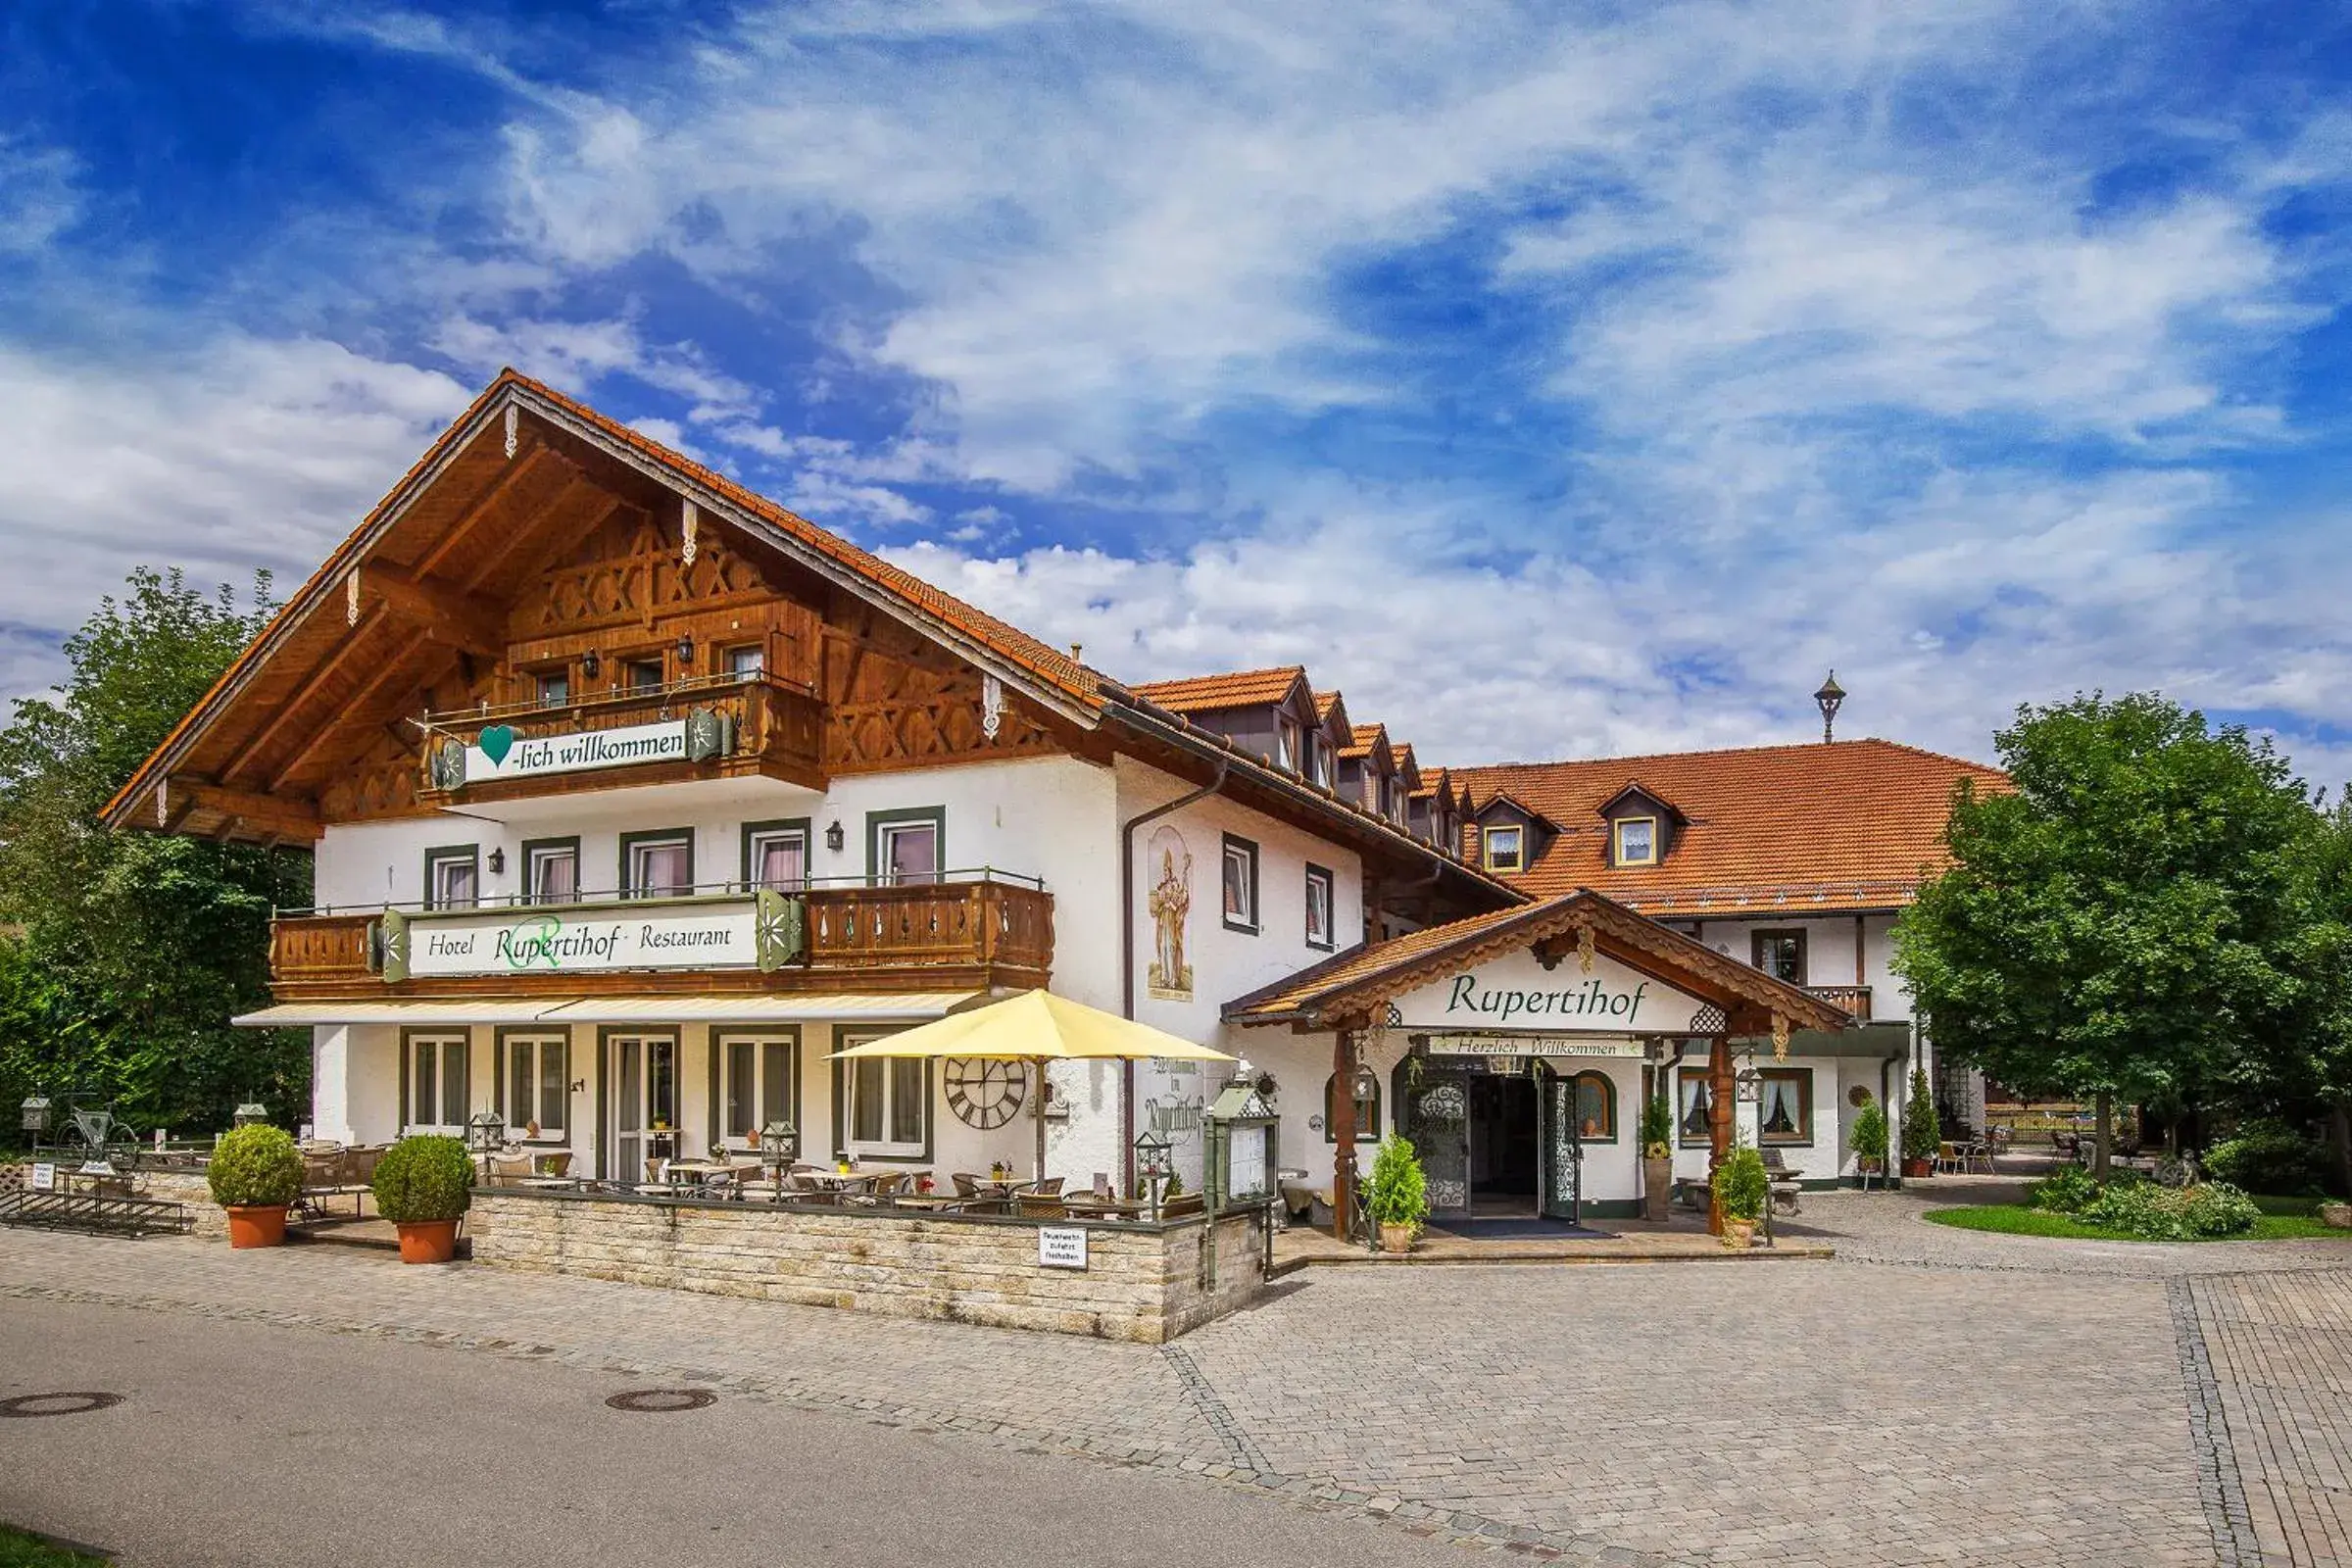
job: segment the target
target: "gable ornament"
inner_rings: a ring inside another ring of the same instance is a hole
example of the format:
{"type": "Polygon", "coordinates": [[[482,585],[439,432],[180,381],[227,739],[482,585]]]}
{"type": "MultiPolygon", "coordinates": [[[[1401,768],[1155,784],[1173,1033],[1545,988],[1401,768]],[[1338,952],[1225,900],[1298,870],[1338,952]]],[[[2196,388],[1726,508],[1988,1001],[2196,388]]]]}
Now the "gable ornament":
{"type": "Polygon", "coordinates": [[[1590,923],[1580,923],[1577,928],[1577,944],[1581,972],[1590,975],[1594,972],[1595,964],[1594,932],[1590,923]]]}
{"type": "Polygon", "coordinates": [[[980,708],[980,728],[985,739],[993,743],[1002,731],[1004,709],[1004,690],[1002,680],[993,673],[984,673],[982,678],[980,708]]]}
{"type": "Polygon", "coordinates": [[[699,545],[699,510],[692,498],[685,498],[681,504],[682,532],[681,559],[683,564],[691,566],[697,559],[699,545]]]}
{"type": "Polygon", "coordinates": [[[515,457],[518,449],[518,408],[511,401],[504,411],[503,430],[504,438],[504,456],[511,461],[515,457]]]}
{"type": "Polygon", "coordinates": [[[1789,1022],[1784,1014],[1776,1011],[1772,1015],[1772,1025],[1771,1036],[1776,1062],[1785,1062],[1788,1056],[1790,1034],[1789,1022]]]}
{"type": "Polygon", "coordinates": [[[347,575],[345,585],[345,611],[347,627],[356,626],[361,611],[361,585],[359,568],[355,565],[347,575]]]}

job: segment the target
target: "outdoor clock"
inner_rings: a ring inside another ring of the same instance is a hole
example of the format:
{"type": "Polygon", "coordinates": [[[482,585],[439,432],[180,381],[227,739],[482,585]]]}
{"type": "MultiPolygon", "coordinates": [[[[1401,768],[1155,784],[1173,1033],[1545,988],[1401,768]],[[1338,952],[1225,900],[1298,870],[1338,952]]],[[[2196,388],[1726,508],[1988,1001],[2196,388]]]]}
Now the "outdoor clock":
{"type": "Polygon", "coordinates": [[[1025,1063],[995,1059],[950,1059],[943,1064],[946,1095],[951,1109],[966,1125],[989,1131],[1008,1123],[1020,1108],[1027,1088],[1027,1069],[1025,1063]]]}

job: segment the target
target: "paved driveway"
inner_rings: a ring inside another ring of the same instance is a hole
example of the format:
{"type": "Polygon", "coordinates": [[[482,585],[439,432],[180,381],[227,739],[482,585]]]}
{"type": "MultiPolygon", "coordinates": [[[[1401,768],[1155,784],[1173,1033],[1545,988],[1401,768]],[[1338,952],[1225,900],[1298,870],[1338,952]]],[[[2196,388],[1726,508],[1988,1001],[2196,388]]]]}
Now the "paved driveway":
{"type": "MultiPolygon", "coordinates": [[[[1808,1197],[1806,1225],[1838,1242],[1839,1260],[1761,1265],[1316,1269],[1261,1306],[1159,1348],[886,1319],[478,1269],[404,1269],[371,1255],[319,1247],[245,1254],[195,1242],[118,1243],[0,1232],[0,1296],[122,1306],[454,1348],[621,1375],[704,1380],[742,1396],[1208,1478],[1225,1486],[1536,1552],[1628,1562],[2142,1564],[2333,1563],[2347,1557],[2347,1454],[2352,1452],[2352,1249],[2333,1244],[2096,1248],[1955,1232],[1920,1223],[1917,1195],[1808,1197]]],[[[44,1369],[11,1360],[0,1395],[43,1386],[44,1369]]]]}

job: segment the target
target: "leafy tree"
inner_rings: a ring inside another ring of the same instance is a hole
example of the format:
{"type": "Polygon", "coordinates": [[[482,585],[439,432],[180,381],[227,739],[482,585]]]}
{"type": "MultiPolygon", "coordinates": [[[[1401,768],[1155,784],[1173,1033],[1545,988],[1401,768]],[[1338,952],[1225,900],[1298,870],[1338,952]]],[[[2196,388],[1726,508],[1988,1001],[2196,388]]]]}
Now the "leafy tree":
{"type": "Polygon", "coordinates": [[[2302,1032],[2313,1004],[2295,966],[2309,936],[2308,879],[2297,870],[2319,820],[2311,800],[2270,745],[2149,693],[2111,701],[2095,694],[2044,709],[2026,707],[1995,739],[2014,792],[1958,789],[1946,834],[1954,864],[1927,884],[1897,928],[1895,968],[1910,984],[1937,1046],[2016,1086],[2094,1098],[2100,1107],[2095,1173],[2106,1174],[2115,1101],[2188,1103],[2228,1076],[2252,1042],[2278,1042],[2302,1032]]]}
{"type": "Polygon", "coordinates": [[[227,1018],[267,1002],[267,926],[271,907],[309,902],[308,855],[102,827],[96,813],[262,628],[272,610],[268,574],[258,575],[248,609],[225,586],[208,598],[179,573],[140,569],[64,645],[72,673],[46,696],[20,700],[0,739],[0,915],[12,928],[0,941],[0,1104],[13,1104],[32,1088],[80,1089],[109,1097],[135,1126],[222,1126],[236,1102],[255,1095],[280,1110],[307,1102],[308,1046],[297,1032],[232,1030],[227,1018]]]}
{"type": "Polygon", "coordinates": [[[2254,1036],[2229,1067],[2223,1087],[2233,1107],[2259,1125],[2275,1119],[2290,1129],[2325,1126],[2332,1149],[2333,1175],[2339,1191],[2352,1192],[2352,796],[2340,796],[2333,808],[2318,818],[2301,858],[2297,892],[2304,902],[2304,920],[2294,942],[2289,966],[2301,982],[2289,1027],[2254,1036]]]}

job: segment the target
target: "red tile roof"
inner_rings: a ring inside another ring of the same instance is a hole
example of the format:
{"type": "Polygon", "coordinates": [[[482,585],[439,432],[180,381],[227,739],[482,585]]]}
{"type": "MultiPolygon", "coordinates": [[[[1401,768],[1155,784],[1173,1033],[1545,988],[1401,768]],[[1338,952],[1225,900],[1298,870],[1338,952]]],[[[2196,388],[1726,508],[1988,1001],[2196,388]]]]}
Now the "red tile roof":
{"type": "Polygon", "coordinates": [[[1280,703],[1306,677],[1303,667],[1296,664],[1252,670],[1215,673],[1138,684],[1130,688],[1134,693],[1174,711],[1192,713],[1239,708],[1271,706],[1280,703]]]}
{"type": "Polygon", "coordinates": [[[1357,723],[1350,726],[1350,741],[1338,750],[1342,757],[1353,758],[1367,756],[1377,748],[1386,737],[1384,726],[1378,723],[1368,724],[1357,723]]]}
{"type": "MultiPolygon", "coordinates": [[[[1529,869],[1503,879],[1539,898],[1590,887],[1654,917],[1677,918],[1711,912],[1800,913],[1893,907],[1908,903],[1921,877],[1946,861],[1941,840],[1953,789],[1965,778],[1981,789],[2007,789],[2006,775],[1990,767],[1879,739],[1847,742],[1456,769],[1479,808],[1502,794],[1562,827],[1529,869]],[[1636,781],[1689,816],[1663,862],[1653,866],[1610,867],[1600,807],[1636,781]]],[[[1474,828],[1464,854],[1475,854],[1474,828]]]]}

